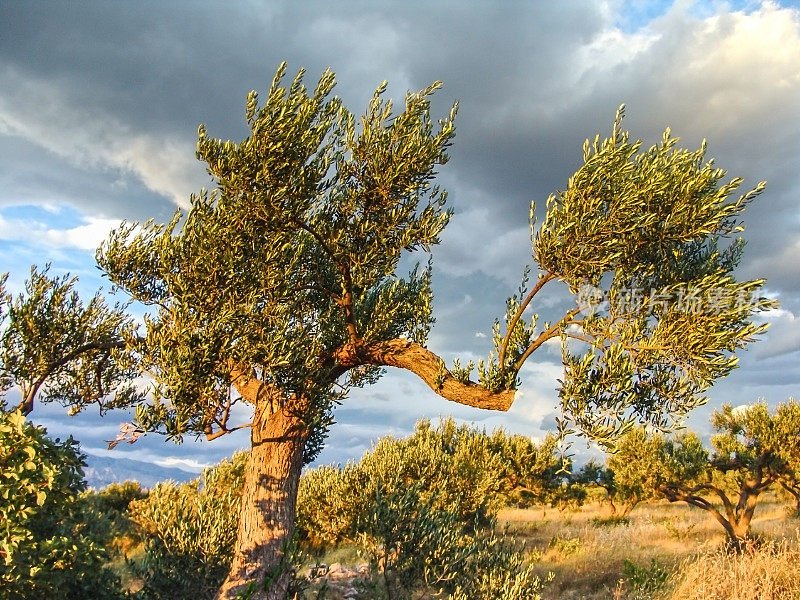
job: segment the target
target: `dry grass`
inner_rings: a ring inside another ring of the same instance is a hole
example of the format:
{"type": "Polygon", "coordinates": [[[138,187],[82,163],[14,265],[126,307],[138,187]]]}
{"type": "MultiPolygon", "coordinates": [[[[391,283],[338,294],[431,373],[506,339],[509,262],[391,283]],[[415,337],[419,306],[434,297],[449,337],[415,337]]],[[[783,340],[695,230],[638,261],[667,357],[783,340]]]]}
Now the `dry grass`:
{"type": "Polygon", "coordinates": [[[784,541],[780,543],[772,543],[738,556],[720,551],[700,556],[684,564],[680,572],[680,579],[670,596],[672,600],[800,600],[800,550],[796,544],[784,541]]]}
{"type": "Polygon", "coordinates": [[[766,498],[759,507],[753,525],[753,532],[762,539],[774,541],[778,546],[767,544],[763,552],[742,557],[727,556],[720,550],[726,541],[721,527],[704,511],[681,504],[659,503],[637,507],[626,521],[612,521],[607,509],[594,504],[575,511],[561,513],[554,509],[507,510],[500,513],[501,522],[539,558],[537,569],[543,577],[550,571],[556,576],[543,593],[543,600],[640,600],[660,598],[705,600],[800,599],[799,593],[783,582],[800,580],[800,562],[797,555],[800,521],[787,516],[783,503],[766,498]],[[789,595],[746,595],[744,584],[735,578],[763,571],[761,591],[777,586],[789,595]],[[699,580],[708,581],[707,595],[689,595],[686,590],[696,588],[699,580]],[[666,585],[655,586],[656,574],[670,572],[666,585]],[[672,589],[681,590],[677,596],[669,596],[672,589]],[[731,594],[745,595],[723,595],[722,590],[732,590],[731,594]],[[648,589],[649,582],[659,589],[648,589]]]}

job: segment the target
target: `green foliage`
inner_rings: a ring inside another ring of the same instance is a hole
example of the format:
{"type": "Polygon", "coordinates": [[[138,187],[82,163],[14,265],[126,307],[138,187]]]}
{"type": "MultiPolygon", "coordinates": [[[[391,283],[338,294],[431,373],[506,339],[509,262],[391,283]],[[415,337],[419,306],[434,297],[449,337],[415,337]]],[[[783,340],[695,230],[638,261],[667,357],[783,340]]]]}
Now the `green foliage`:
{"type": "Polygon", "coordinates": [[[657,494],[652,482],[662,468],[661,461],[661,440],[656,436],[648,436],[643,428],[634,428],[621,437],[615,453],[608,455],[607,468],[601,479],[608,492],[610,499],[621,513],[625,517],[637,504],[654,498],[657,494]],[[629,460],[630,455],[637,455],[637,461],[629,460]]]}
{"type": "Polygon", "coordinates": [[[558,535],[552,538],[549,543],[549,547],[563,556],[569,556],[575,554],[581,550],[581,540],[577,537],[565,537],[558,535]]]}
{"type": "Polygon", "coordinates": [[[739,407],[724,406],[713,414],[712,423],[717,433],[711,439],[712,450],[706,449],[697,435],[688,433],[672,438],[640,432],[641,441],[617,452],[615,479],[628,483],[628,478],[638,487],[654,489],[671,501],[682,501],[710,512],[725,529],[731,543],[737,550],[748,536],[751,521],[761,493],[778,482],[793,478],[800,462],[800,438],[797,434],[800,417],[800,405],[792,400],[778,406],[772,415],[765,403],[739,407]]]}
{"type": "MultiPolygon", "coordinates": [[[[407,95],[401,112],[394,114],[392,103],[383,99],[386,85],[380,85],[359,123],[332,93],[335,76],[326,70],[313,91],[304,87],[302,70],[289,86],[282,86],[286,65],[281,65],[261,107],[254,91],[248,96],[246,114],[249,136],[239,143],[211,138],[201,126],[197,153],[216,182],[216,190],[191,197],[191,210],[166,224],[127,224],[113,232],[96,257],[112,281],[136,300],[156,309],[148,319],[143,365],[157,381],[154,403],[138,407],[137,423],[145,429],[163,431],[172,437],[224,429],[230,406],[240,400],[228,389],[236,373],[247,372],[278,391],[280,405],[305,397],[309,403],[300,410],[309,426],[319,433],[325,430],[328,409],[342,396],[335,353],[348,342],[366,343],[403,337],[423,343],[431,322],[430,268],[413,270],[404,278],[396,273],[402,252],[429,249],[451,216],[445,205],[446,193],[432,184],[436,166],[447,162],[446,150],[453,138],[455,109],[435,127],[430,117],[430,97],[440,84],[407,95]]],[[[373,382],[382,371],[369,365],[351,371],[343,388],[373,382]]]]}
{"type": "Polygon", "coordinates": [[[113,483],[98,491],[88,490],[82,493],[80,497],[81,510],[83,514],[83,520],[92,532],[93,536],[100,540],[113,556],[124,555],[127,549],[142,541],[141,531],[135,523],[129,518],[129,505],[136,500],[141,500],[147,497],[147,492],[141,488],[139,482],[127,481],[123,483],[113,483]]]}
{"type": "Polygon", "coordinates": [[[630,586],[632,594],[629,596],[630,600],[648,600],[665,588],[670,576],[670,572],[660,565],[654,557],[649,567],[637,565],[629,560],[625,560],[623,568],[623,573],[626,583],[630,586]]]}
{"type": "Polygon", "coordinates": [[[391,437],[384,438],[356,464],[349,464],[343,468],[321,467],[308,472],[301,478],[298,495],[298,526],[302,537],[314,545],[336,542],[354,537],[352,532],[356,522],[379,495],[394,493],[392,486],[420,485],[417,493],[423,502],[432,502],[430,509],[453,512],[463,525],[485,519],[505,503],[548,498],[559,482],[556,474],[561,466],[561,459],[555,455],[555,438],[547,438],[539,447],[524,436],[506,434],[502,429],[489,434],[447,419],[434,428],[426,419],[418,423],[412,436],[401,440],[391,437]]]}
{"type": "Polygon", "coordinates": [[[664,441],[662,437],[650,434],[642,427],[634,427],[618,438],[613,453],[608,455],[605,466],[592,459],[570,476],[570,487],[587,490],[594,488],[602,490],[612,510],[612,517],[603,521],[609,524],[618,524],[625,521],[626,517],[637,504],[657,497],[655,478],[662,469],[662,448],[664,441]]]}
{"type": "Polygon", "coordinates": [[[54,597],[77,600],[90,597],[101,599],[121,597],[118,580],[104,566],[108,556],[102,542],[87,522],[79,497],[85,486],[82,469],[84,457],[77,451],[77,443],[71,438],[63,442],[47,438],[45,430],[28,423],[19,411],[0,413],[0,549],[0,600],[18,600],[54,597]]]}
{"type": "Polygon", "coordinates": [[[765,327],[749,321],[752,314],[775,305],[759,294],[763,280],[737,282],[732,274],[743,250],[743,239],[730,239],[743,229],[740,218],[746,207],[764,188],[763,183],[737,199],[730,198],[743,181],[737,178],[722,184],[725,173],[705,159],[705,144],[695,152],[679,149],[667,129],[661,142],[646,151],[622,129],[623,107],[618,113],[610,138],[584,144],[584,163],[570,179],[566,190],[548,197],[545,221],[536,229],[531,208],[534,259],[540,270],[535,284],[529,291],[527,270],[520,290],[508,300],[504,336],[496,322],[494,333],[495,354],[479,367],[482,383],[491,389],[513,388],[522,363],[548,339],[562,338],[565,373],[559,391],[567,432],[569,423],[601,444],[612,447],[617,438],[639,420],[661,429],[672,428],[674,419],[705,401],[702,393],[718,378],[726,375],[737,365],[734,351],[750,342],[765,327]],[[556,321],[537,328],[537,315],[526,310],[541,287],[555,279],[565,282],[580,304],[556,321]],[[587,291],[603,293],[609,305],[604,313],[579,306],[587,291]]]}
{"type": "MultiPolygon", "coordinates": [[[[30,411],[37,396],[44,402],[56,401],[68,407],[73,415],[88,403],[98,403],[102,411],[139,402],[141,397],[131,381],[138,373],[135,356],[125,349],[124,338],[134,336],[134,324],[121,304],[109,306],[98,292],[85,306],[74,289],[76,279],[67,275],[51,277],[47,266],[41,273],[34,266],[24,292],[15,298],[4,293],[0,285],[0,324],[8,320],[0,334],[0,394],[13,384],[19,387],[22,394],[21,407],[26,414],[30,411]]],[[[5,407],[5,398],[0,396],[0,405],[5,407]]]]}
{"type": "Polygon", "coordinates": [[[404,600],[427,593],[459,600],[463,598],[538,599],[541,582],[533,573],[532,566],[524,566],[521,548],[494,533],[495,521],[465,527],[457,513],[435,508],[436,498],[428,489],[429,500],[422,500],[419,484],[403,485],[398,481],[385,487],[388,491],[378,488],[365,513],[357,521],[355,529],[362,547],[371,559],[373,578],[373,596],[390,600],[404,600]]]}
{"type": "Polygon", "coordinates": [[[386,596],[391,599],[410,598],[413,591],[422,588],[440,590],[456,578],[474,549],[470,545],[470,538],[456,513],[434,507],[436,496],[428,493],[429,500],[423,501],[419,492],[422,487],[418,482],[409,486],[397,480],[389,482],[382,482],[368,502],[363,513],[358,515],[353,526],[353,533],[371,561],[373,572],[380,575],[386,596]]]}
{"type": "Polygon", "coordinates": [[[213,598],[227,574],[236,537],[240,508],[241,489],[247,453],[238,453],[232,458],[204,471],[200,479],[187,484],[161,483],[151,490],[147,497],[130,503],[130,518],[140,526],[146,534],[145,555],[140,563],[130,563],[134,573],[143,579],[144,585],[139,595],[148,600],[213,598]]]}

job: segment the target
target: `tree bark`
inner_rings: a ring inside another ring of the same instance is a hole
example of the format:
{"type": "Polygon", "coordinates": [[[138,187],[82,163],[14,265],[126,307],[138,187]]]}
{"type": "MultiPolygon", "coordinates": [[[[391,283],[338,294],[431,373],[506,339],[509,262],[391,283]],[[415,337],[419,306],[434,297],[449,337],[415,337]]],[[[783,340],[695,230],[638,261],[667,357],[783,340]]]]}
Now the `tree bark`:
{"type": "Polygon", "coordinates": [[[404,339],[395,339],[357,345],[349,344],[342,347],[334,354],[334,358],[344,371],[353,367],[362,365],[389,366],[406,370],[412,372],[422,379],[434,392],[448,400],[464,405],[482,409],[508,411],[515,398],[515,389],[507,390],[491,391],[475,383],[459,381],[447,370],[441,358],[421,345],[404,339]]]}
{"type": "Polygon", "coordinates": [[[249,600],[284,600],[292,578],[292,568],[289,555],[293,536],[298,485],[302,466],[304,444],[308,434],[304,422],[284,408],[268,416],[268,406],[256,411],[251,436],[252,447],[246,470],[237,540],[230,571],[217,596],[217,600],[233,600],[239,593],[249,600]]]}

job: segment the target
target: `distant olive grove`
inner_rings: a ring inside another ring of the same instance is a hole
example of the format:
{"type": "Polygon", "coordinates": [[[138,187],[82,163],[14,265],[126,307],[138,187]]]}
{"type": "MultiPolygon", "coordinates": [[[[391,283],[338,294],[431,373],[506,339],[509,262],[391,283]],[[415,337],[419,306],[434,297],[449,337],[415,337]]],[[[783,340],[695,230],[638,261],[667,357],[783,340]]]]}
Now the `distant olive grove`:
{"type": "MultiPolygon", "coordinates": [[[[365,598],[536,599],[544,583],[535,568],[537,552],[497,528],[498,511],[512,507],[550,506],[568,513],[589,500],[608,504],[609,522],[624,522],[637,505],[660,499],[682,501],[710,512],[726,531],[732,551],[747,548],[751,520],[762,492],[796,488],[800,472],[799,405],[792,399],[770,412],[764,403],[735,409],[726,406],[714,413],[715,434],[710,452],[692,432],[670,437],[636,428],[627,434],[614,455],[576,467],[559,453],[555,436],[538,443],[500,430],[489,433],[447,419],[436,425],[420,420],[410,438],[383,438],[358,461],[342,466],[322,466],[306,471],[299,482],[297,532],[290,550],[293,594],[302,599],[310,584],[308,572],[298,568],[338,547],[356,547],[370,568],[359,584],[365,598]]],[[[87,492],[81,470],[83,458],[73,441],[52,441],[42,429],[27,423],[18,412],[5,412],[0,423],[0,459],[4,467],[0,488],[5,526],[0,567],[0,599],[40,598],[57,591],[59,598],[170,600],[213,599],[228,571],[235,540],[247,453],[243,451],[207,470],[195,481],[183,484],[164,482],[147,491],[132,483],[87,492]]],[[[795,509],[794,496],[786,492],[787,508],[795,509]]]]}

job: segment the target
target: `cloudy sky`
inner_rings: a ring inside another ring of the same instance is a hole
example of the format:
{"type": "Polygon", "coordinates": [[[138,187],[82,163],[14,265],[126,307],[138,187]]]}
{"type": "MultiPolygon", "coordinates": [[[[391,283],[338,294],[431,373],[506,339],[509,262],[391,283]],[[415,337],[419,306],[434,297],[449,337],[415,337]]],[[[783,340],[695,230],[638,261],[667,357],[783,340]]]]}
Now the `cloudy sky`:
{"type": "MultiPolygon", "coordinates": [[[[497,2],[191,2],[40,2],[7,0],[0,4],[0,271],[10,272],[10,289],[19,290],[31,265],[52,262],[54,271],[78,274],[86,295],[105,284],[94,264],[94,249],[120,220],[165,220],[211,179],[194,157],[197,125],[205,122],[211,136],[238,139],[245,135],[244,98],[251,89],[264,91],[280,61],[288,61],[290,73],[306,67],[311,85],[328,65],[337,73],[337,93],[354,112],[360,112],[381,80],[389,81],[389,95],[399,98],[438,79],[445,83],[433,107],[442,116],[455,98],[461,103],[451,161],[439,174],[457,213],[434,254],[437,322],[428,345],[446,358],[484,356],[490,347],[486,336],[529,259],[528,205],[561,188],[580,163],[583,139],[609,131],[617,106],[627,103],[626,125],[634,136],[654,143],[667,125],[692,149],[705,137],[716,163],[751,186],[764,178],[769,188],[746,214],[748,247],[740,272],[743,277],[762,276],[782,307],[769,315],[770,333],[741,357],[741,369],[711,389],[711,404],[692,415],[691,426],[705,429],[709,411],[724,402],[743,404],[764,396],[773,405],[796,393],[800,382],[800,182],[800,9],[797,2],[497,2]]],[[[377,386],[355,392],[336,413],[337,421],[321,462],[340,461],[359,456],[378,436],[409,432],[417,418],[447,416],[540,437],[553,426],[556,381],[561,371],[558,352],[544,347],[523,370],[523,387],[509,414],[483,412],[447,403],[407,373],[389,373],[377,386]]],[[[153,435],[110,454],[188,466],[210,463],[247,444],[247,435],[174,446],[153,435]]],[[[58,435],[74,434],[87,452],[100,454],[127,414],[65,416],[61,407],[39,405],[32,417],[58,435]]],[[[558,293],[545,300],[544,310],[566,300],[558,293]]]]}

